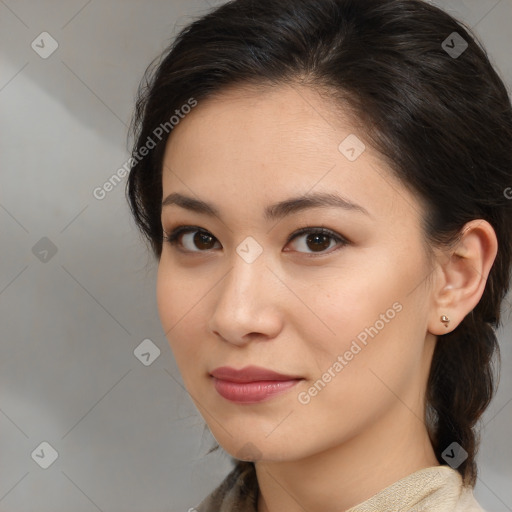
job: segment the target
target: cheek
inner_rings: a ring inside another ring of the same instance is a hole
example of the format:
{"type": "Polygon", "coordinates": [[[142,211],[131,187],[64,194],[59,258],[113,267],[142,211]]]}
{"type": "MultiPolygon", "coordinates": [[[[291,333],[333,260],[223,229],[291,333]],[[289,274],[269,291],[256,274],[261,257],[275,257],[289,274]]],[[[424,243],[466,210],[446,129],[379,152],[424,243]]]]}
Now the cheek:
{"type": "Polygon", "coordinates": [[[418,265],[397,261],[392,264],[379,263],[367,267],[367,271],[358,275],[347,276],[342,282],[331,283],[328,291],[324,296],[324,320],[335,333],[323,338],[316,336],[317,345],[316,351],[321,353],[322,366],[320,374],[315,376],[323,382],[329,381],[319,394],[324,396],[317,402],[329,403],[333,406],[345,405],[356,414],[380,408],[381,404],[394,399],[393,392],[406,392],[408,386],[415,382],[422,363],[426,313],[425,298],[419,286],[412,294],[416,281],[420,282],[425,272],[418,259],[418,265]]]}
{"type": "Polygon", "coordinates": [[[421,286],[414,290],[424,276],[425,272],[421,258],[398,258],[392,255],[382,254],[377,261],[372,257],[373,265],[364,257],[360,259],[358,271],[352,267],[350,272],[333,272],[334,278],[324,280],[308,294],[311,309],[316,315],[309,313],[301,321],[303,325],[309,324],[317,326],[314,346],[309,348],[321,353],[321,360],[327,369],[340,357],[346,354],[347,366],[365,366],[386,367],[390,373],[395,371],[400,362],[411,358],[414,365],[421,352],[424,335],[424,325],[426,308],[421,286]]]}
{"type": "MultiPolygon", "coordinates": [[[[403,305],[417,301],[419,295],[412,293],[424,279],[427,272],[427,266],[420,248],[411,240],[408,248],[386,244],[352,252],[342,267],[333,269],[331,275],[323,280],[321,288],[315,293],[318,310],[324,311],[325,317],[340,336],[348,334],[353,336],[370,327],[380,320],[383,314],[386,330],[390,320],[394,324],[395,313],[399,307],[393,304],[399,303],[403,305]]],[[[377,325],[382,327],[381,322],[377,325]]]]}
{"type": "Polygon", "coordinates": [[[396,315],[397,306],[393,307],[394,302],[401,302],[400,283],[397,282],[389,268],[367,267],[362,260],[358,269],[351,267],[349,271],[342,269],[335,271],[312,290],[307,291],[308,283],[304,282],[304,291],[311,313],[304,317],[303,322],[313,322],[324,331],[326,336],[325,341],[332,340],[332,344],[338,349],[337,343],[342,344],[360,334],[363,341],[366,330],[378,322],[378,327],[382,329],[382,322],[392,321],[396,315]],[[385,316],[384,320],[379,319],[381,314],[385,316]],[[320,320],[324,323],[322,328],[320,320]]]}
{"type": "Polygon", "coordinates": [[[157,277],[156,292],[157,304],[160,320],[165,333],[173,326],[174,315],[176,314],[175,305],[177,301],[175,296],[176,288],[164,266],[161,262],[158,267],[157,277]]]}
{"type": "Polygon", "coordinates": [[[166,332],[172,329],[171,334],[180,327],[182,329],[190,325],[190,318],[194,313],[200,300],[206,294],[208,290],[206,282],[197,280],[190,272],[184,271],[173,264],[169,256],[163,256],[158,266],[156,292],[157,304],[161,322],[166,332]],[[176,325],[176,329],[172,327],[176,325]]]}
{"type": "MultiPolygon", "coordinates": [[[[411,389],[417,389],[417,377],[420,373],[421,359],[421,338],[414,339],[414,326],[410,324],[406,316],[407,305],[388,311],[387,323],[374,314],[382,309],[372,302],[365,311],[358,311],[361,316],[349,318],[344,324],[338,323],[339,331],[335,341],[326,344],[324,339],[322,347],[310,352],[307,358],[318,362],[318,368],[312,372],[306,386],[301,388],[302,394],[296,397],[304,429],[313,431],[321,421],[326,435],[350,436],[372,424],[397,404],[397,396],[411,407],[415,407],[407,396],[411,389]]],[[[319,345],[323,341],[317,336],[316,340],[319,345]]],[[[387,308],[381,310],[386,315],[387,308]]],[[[385,299],[383,305],[388,305],[385,299]]]]}
{"type": "Polygon", "coordinates": [[[183,273],[177,272],[164,263],[160,263],[158,267],[156,293],[158,311],[162,327],[179,367],[189,359],[188,354],[197,350],[197,345],[200,341],[199,336],[194,333],[194,326],[199,324],[191,319],[199,313],[201,297],[206,293],[190,285],[190,279],[183,273]]]}

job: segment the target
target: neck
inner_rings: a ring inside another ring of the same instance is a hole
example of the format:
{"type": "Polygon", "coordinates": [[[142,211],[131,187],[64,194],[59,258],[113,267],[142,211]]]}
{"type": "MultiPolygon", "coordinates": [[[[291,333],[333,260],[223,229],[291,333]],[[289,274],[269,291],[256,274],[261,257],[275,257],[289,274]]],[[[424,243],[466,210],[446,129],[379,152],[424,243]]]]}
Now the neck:
{"type": "Polygon", "coordinates": [[[341,512],[361,503],[386,487],[420,469],[439,465],[431,445],[424,423],[410,410],[400,403],[377,424],[373,424],[367,429],[341,444],[302,459],[291,461],[258,461],[255,465],[259,488],[258,512],[272,512],[283,510],[290,512],[341,512]]]}

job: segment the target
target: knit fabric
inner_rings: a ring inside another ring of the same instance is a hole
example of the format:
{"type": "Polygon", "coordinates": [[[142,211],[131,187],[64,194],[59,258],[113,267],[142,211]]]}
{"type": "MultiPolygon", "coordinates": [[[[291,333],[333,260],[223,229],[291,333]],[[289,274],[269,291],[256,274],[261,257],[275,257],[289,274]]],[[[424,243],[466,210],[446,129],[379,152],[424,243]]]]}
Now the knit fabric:
{"type": "MultiPolygon", "coordinates": [[[[362,503],[351,508],[346,512],[485,512],[476,501],[473,495],[472,488],[463,486],[462,478],[457,471],[448,466],[434,466],[417,471],[387,487],[362,503]]],[[[217,488],[196,507],[197,512],[257,512],[258,484],[253,463],[240,461],[217,488]]]]}

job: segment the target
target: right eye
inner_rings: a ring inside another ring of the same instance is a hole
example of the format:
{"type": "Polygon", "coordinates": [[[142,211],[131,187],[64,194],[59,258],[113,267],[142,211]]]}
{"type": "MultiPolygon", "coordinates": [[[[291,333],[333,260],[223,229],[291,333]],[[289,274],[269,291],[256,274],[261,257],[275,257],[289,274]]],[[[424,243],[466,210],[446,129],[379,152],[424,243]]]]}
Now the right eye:
{"type": "Polygon", "coordinates": [[[205,252],[212,249],[212,244],[216,239],[212,234],[205,230],[196,226],[180,226],[172,230],[170,234],[164,233],[164,240],[173,246],[181,248],[184,247],[184,252],[205,252]],[[198,250],[194,250],[194,245],[200,249],[198,250]],[[185,246],[188,242],[189,247],[185,246]],[[181,238],[184,241],[180,241],[181,238]]]}

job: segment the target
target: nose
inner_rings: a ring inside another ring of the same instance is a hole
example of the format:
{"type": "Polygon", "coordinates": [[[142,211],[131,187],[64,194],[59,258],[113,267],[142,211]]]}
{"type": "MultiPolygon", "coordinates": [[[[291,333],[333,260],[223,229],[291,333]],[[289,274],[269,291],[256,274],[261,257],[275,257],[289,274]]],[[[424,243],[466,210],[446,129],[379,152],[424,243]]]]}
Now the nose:
{"type": "Polygon", "coordinates": [[[252,340],[260,339],[264,340],[271,339],[277,336],[282,328],[282,321],[283,307],[282,298],[285,298],[282,284],[268,267],[263,253],[254,261],[249,263],[235,253],[233,259],[233,266],[226,276],[216,288],[216,293],[213,312],[208,324],[209,330],[225,341],[235,345],[244,346],[252,340]]]}

